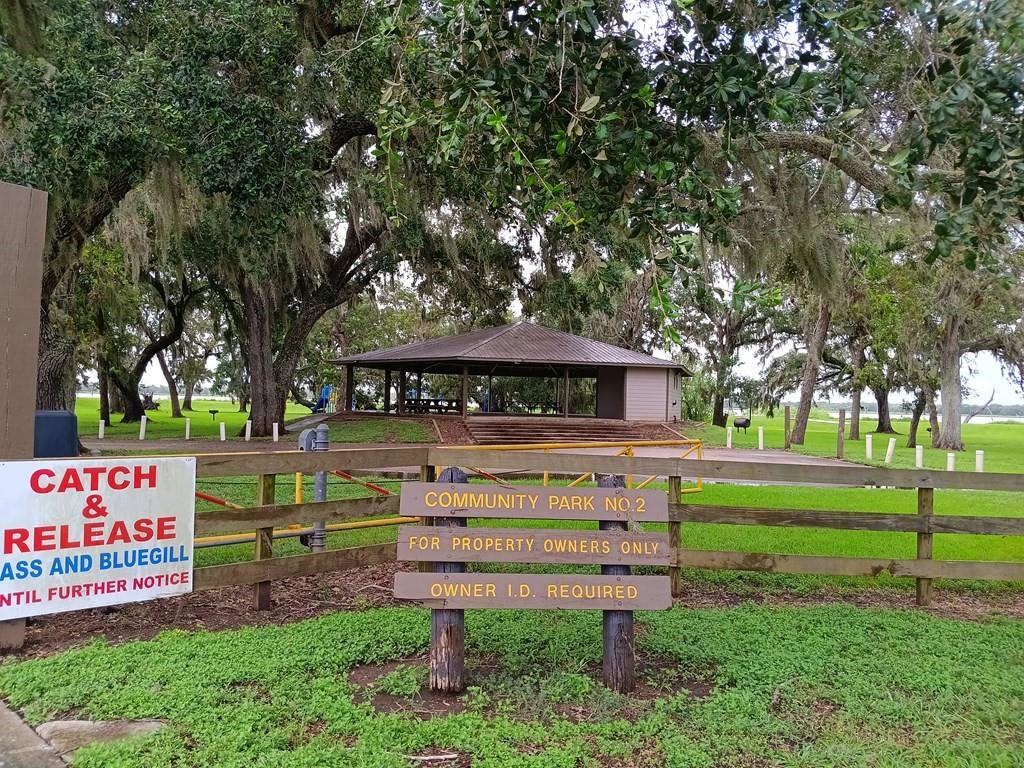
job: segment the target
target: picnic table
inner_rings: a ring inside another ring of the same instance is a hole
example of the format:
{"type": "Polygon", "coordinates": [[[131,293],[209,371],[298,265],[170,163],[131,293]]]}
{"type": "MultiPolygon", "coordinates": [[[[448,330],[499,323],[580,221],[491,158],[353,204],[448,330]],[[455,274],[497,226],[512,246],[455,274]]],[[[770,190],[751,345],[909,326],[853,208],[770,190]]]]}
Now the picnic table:
{"type": "Polygon", "coordinates": [[[433,413],[440,414],[456,414],[461,413],[462,403],[461,399],[455,398],[438,398],[406,397],[403,404],[404,412],[408,413],[427,414],[433,413]]]}

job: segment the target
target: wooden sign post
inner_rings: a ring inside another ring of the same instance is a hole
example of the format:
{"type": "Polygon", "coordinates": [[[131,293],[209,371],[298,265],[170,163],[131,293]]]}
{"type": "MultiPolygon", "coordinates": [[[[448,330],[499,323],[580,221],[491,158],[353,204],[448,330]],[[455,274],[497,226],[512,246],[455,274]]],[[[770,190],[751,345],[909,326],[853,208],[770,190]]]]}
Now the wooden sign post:
{"type": "MultiPolygon", "coordinates": [[[[0,273],[0,459],[28,459],[33,457],[40,319],[40,309],[47,202],[46,192],[0,182],[0,273]]],[[[25,619],[0,622],[0,650],[18,648],[24,643],[25,619]]]]}
{"type": "Polygon", "coordinates": [[[557,488],[466,484],[465,472],[449,467],[437,483],[406,483],[401,496],[400,514],[434,521],[434,526],[408,525],[399,528],[397,551],[399,561],[434,562],[433,572],[403,572],[395,575],[395,597],[418,601],[432,608],[430,685],[433,690],[456,693],[464,689],[465,608],[604,610],[604,682],[616,691],[629,692],[634,684],[633,609],[660,610],[671,606],[671,586],[668,576],[632,576],[630,565],[670,565],[669,540],[666,534],[629,531],[629,521],[668,522],[668,503],[664,492],[624,489],[621,477],[603,477],[598,488],[557,488]],[[466,562],[556,563],[601,565],[601,575],[466,573],[466,562]],[[468,517],[598,520],[601,530],[465,527],[468,517]]]}
{"type": "MultiPolygon", "coordinates": [[[[635,666],[634,647],[634,629],[633,612],[629,610],[605,610],[603,614],[603,682],[610,689],[621,692],[633,691],[635,666]]],[[[631,572],[630,566],[617,564],[613,565],[602,564],[601,574],[611,576],[628,576],[631,572]]],[[[606,475],[599,478],[598,487],[621,487],[625,485],[621,477],[614,475],[606,475]]],[[[629,526],[626,522],[612,521],[602,521],[598,524],[601,530],[612,530],[627,531],[629,526]]]]}
{"type": "MultiPolygon", "coordinates": [[[[465,687],[465,624],[464,609],[440,608],[431,611],[431,643],[429,673],[429,683],[431,690],[449,693],[461,692],[465,687]]],[[[460,574],[465,572],[465,562],[446,561],[434,563],[434,574],[460,574]]],[[[467,476],[462,470],[452,467],[444,470],[441,475],[440,482],[467,484],[467,476]]],[[[437,526],[458,529],[466,526],[465,517],[445,517],[435,521],[437,526]]]]}

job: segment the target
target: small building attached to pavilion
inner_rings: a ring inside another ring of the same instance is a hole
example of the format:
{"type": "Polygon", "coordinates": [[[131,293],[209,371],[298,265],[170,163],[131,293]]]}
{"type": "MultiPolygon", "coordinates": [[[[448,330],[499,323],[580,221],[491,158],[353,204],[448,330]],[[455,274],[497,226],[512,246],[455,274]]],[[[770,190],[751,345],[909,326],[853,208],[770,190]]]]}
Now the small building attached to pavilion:
{"type": "Polygon", "coordinates": [[[506,412],[496,409],[492,392],[493,379],[502,377],[553,379],[554,397],[532,408],[517,411],[519,415],[543,414],[647,422],[670,422],[679,420],[683,377],[692,374],[679,363],[541,326],[530,322],[510,324],[350,356],[334,361],[346,367],[344,410],[354,411],[354,373],[357,368],[383,371],[383,412],[403,414],[422,413],[466,415],[470,413],[471,377],[482,377],[485,394],[476,413],[484,415],[506,412]],[[570,407],[573,383],[588,378],[593,391],[590,413],[572,413],[570,407]],[[456,378],[446,380],[459,385],[456,392],[425,394],[433,388],[424,385],[423,377],[438,374],[456,378]],[[393,380],[398,395],[392,400],[393,380]]]}

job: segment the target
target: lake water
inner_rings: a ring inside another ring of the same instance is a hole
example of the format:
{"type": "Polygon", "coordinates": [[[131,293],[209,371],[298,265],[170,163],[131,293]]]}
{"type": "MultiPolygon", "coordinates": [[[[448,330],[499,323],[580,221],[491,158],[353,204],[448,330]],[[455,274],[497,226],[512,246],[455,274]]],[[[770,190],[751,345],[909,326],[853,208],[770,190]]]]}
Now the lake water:
{"type": "MultiPolygon", "coordinates": [[[[971,419],[970,424],[983,424],[1013,422],[1014,423],[1024,423],[1024,417],[1004,416],[996,416],[978,415],[971,419]]],[[[866,412],[861,415],[862,422],[876,418],[875,414],[866,412]]],[[[909,415],[898,415],[894,414],[892,418],[895,421],[900,420],[905,421],[909,421],[909,415]]],[[[829,412],[830,417],[837,420],[839,416],[838,412],[829,412]]]]}

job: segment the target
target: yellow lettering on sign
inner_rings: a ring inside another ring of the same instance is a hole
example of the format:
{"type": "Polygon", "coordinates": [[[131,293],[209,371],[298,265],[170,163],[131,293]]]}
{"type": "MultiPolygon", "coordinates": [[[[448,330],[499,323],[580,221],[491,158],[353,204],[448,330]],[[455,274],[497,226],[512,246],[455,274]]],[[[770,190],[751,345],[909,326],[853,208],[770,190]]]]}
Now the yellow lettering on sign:
{"type": "Polygon", "coordinates": [[[496,597],[496,585],[492,583],[481,582],[469,583],[450,583],[436,582],[430,585],[430,593],[433,598],[455,597],[466,598],[496,597]]]}

